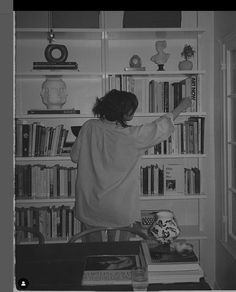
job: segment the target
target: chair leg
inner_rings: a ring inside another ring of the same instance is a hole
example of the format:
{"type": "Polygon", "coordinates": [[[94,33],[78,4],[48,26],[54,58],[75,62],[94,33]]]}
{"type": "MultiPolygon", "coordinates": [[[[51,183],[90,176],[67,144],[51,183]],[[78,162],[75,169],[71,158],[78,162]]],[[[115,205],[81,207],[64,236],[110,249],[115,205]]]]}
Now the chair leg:
{"type": "Polygon", "coordinates": [[[120,237],[120,230],[116,230],[115,234],[115,238],[114,241],[119,241],[120,237]]]}
{"type": "Polygon", "coordinates": [[[102,241],[105,242],[109,241],[108,240],[108,231],[106,230],[102,230],[101,233],[102,237],[102,241]]]}

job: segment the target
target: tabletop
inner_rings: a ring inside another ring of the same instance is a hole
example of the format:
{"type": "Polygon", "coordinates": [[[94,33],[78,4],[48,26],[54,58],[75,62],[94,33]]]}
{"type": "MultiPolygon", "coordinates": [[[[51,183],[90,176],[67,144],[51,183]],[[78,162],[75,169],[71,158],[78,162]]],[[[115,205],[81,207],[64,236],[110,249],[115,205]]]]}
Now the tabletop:
{"type": "MultiPolygon", "coordinates": [[[[44,291],[46,290],[71,291],[91,290],[96,291],[132,291],[132,285],[99,286],[82,286],[81,281],[85,262],[87,255],[100,254],[139,254],[140,243],[136,241],[131,241],[129,242],[110,242],[88,243],[74,243],[48,244],[40,245],[36,244],[16,245],[15,250],[15,278],[16,288],[19,290],[35,290],[44,291]]],[[[203,279],[197,283],[156,284],[149,284],[148,291],[169,290],[210,290],[209,286],[203,279]]]]}

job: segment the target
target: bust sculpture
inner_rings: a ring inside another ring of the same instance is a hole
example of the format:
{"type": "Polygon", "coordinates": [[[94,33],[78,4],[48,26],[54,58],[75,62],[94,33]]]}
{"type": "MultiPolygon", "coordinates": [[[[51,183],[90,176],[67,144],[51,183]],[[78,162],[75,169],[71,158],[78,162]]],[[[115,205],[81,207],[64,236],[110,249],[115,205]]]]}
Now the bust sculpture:
{"type": "Polygon", "coordinates": [[[164,50],[167,46],[167,44],[165,40],[161,41],[156,41],[155,46],[157,52],[158,53],[154,55],[149,59],[153,62],[158,65],[158,70],[164,70],[164,65],[167,61],[169,59],[170,55],[169,53],[165,53],[164,50]]]}

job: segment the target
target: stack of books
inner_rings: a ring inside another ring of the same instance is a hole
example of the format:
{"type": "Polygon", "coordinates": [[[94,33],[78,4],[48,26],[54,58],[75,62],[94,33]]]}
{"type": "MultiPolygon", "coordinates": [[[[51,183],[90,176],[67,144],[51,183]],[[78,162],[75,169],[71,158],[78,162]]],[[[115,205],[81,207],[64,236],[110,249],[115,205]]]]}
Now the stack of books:
{"type": "Polygon", "coordinates": [[[199,264],[198,258],[193,251],[186,253],[179,253],[175,251],[171,251],[168,247],[164,248],[160,248],[159,246],[153,247],[147,242],[143,241],[142,246],[148,269],[148,273],[149,283],[166,283],[189,282],[199,282],[204,275],[202,270],[199,264]]]}
{"type": "Polygon", "coordinates": [[[33,69],[36,70],[48,70],[46,69],[53,70],[78,70],[78,64],[75,62],[62,62],[58,63],[56,62],[33,62],[33,69]]]}

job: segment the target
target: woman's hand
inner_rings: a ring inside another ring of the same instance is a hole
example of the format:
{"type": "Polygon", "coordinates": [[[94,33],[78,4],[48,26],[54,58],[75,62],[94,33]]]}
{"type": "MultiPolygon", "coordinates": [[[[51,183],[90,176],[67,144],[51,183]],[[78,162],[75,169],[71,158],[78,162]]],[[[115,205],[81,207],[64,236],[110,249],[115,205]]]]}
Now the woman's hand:
{"type": "Polygon", "coordinates": [[[174,109],[172,113],[173,115],[173,120],[175,120],[179,114],[185,110],[186,109],[190,107],[191,107],[192,102],[191,99],[192,98],[187,97],[185,98],[183,98],[178,106],[174,109]]]}

